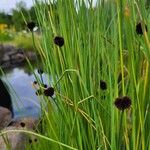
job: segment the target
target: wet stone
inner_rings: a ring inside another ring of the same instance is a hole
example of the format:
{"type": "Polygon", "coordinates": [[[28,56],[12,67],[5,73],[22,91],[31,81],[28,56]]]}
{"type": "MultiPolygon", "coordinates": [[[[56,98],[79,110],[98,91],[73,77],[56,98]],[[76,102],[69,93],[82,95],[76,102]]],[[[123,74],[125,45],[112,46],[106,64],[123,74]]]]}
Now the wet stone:
{"type": "Polygon", "coordinates": [[[12,115],[11,111],[6,108],[0,106],[0,130],[4,128],[10,123],[12,119],[12,115]]]}

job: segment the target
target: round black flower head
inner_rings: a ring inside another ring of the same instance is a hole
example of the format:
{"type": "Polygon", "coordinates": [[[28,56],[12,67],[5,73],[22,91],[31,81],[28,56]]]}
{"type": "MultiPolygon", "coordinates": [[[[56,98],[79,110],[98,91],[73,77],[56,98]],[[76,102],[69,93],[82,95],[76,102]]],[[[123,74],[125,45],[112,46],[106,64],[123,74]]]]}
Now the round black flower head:
{"type": "Polygon", "coordinates": [[[30,31],[34,31],[33,30],[35,26],[35,22],[31,21],[32,22],[28,22],[27,25],[27,26],[30,31]]]}
{"type": "Polygon", "coordinates": [[[124,111],[122,110],[128,109],[131,105],[131,99],[127,96],[122,96],[124,97],[120,97],[116,98],[115,102],[114,103],[115,105],[118,109],[124,111]]]}
{"type": "Polygon", "coordinates": [[[38,69],[37,72],[42,75],[44,73],[42,69],[38,69]]]}
{"type": "Polygon", "coordinates": [[[102,90],[106,90],[107,89],[107,85],[105,81],[101,80],[100,81],[100,87],[102,90]]]}
{"type": "MultiPolygon", "coordinates": [[[[136,27],[136,33],[142,35],[143,35],[142,24],[141,22],[137,24],[136,27]]],[[[145,27],[146,33],[148,31],[147,26],[146,24],[145,27]]]]}
{"type": "Polygon", "coordinates": [[[54,39],[54,43],[60,47],[62,47],[64,44],[64,38],[62,37],[56,36],[54,39]]]}
{"type": "Polygon", "coordinates": [[[46,96],[50,96],[51,98],[54,94],[54,88],[52,87],[50,87],[44,90],[45,97],[46,96]]]}

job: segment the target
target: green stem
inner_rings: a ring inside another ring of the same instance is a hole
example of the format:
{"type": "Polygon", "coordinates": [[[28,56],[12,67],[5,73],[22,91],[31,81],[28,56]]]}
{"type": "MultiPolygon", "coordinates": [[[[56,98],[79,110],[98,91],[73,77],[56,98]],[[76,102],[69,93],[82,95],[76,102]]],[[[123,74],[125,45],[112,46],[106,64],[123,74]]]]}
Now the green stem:
{"type": "MultiPolygon", "coordinates": [[[[35,40],[33,31],[31,32],[32,34],[32,39],[35,52],[36,50],[37,52],[36,43],[35,45],[35,40]]],[[[39,64],[37,54],[34,56],[36,56],[36,60],[37,66],[39,69],[39,64]]]]}
{"type": "Polygon", "coordinates": [[[122,9],[122,3],[121,1],[118,5],[117,3],[117,7],[118,19],[118,26],[119,38],[119,42],[120,56],[120,63],[121,67],[122,81],[122,86],[123,96],[125,94],[124,81],[124,66],[123,59],[122,44],[122,20],[121,16],[122,10],[120,9],[119,8],[120,5],[122,9]]]}
{"type": "Polygon", "coordinates": [[[122,143],[119,142],[123,142],[121,141],[122,139],[121,137],[122,137],[122,124],[123,124],[123,114],[124,114],[124,110],[121,112],[120,125],[119,125],[119,136],[118,136],[118,144],[117,145],[118,145],[118,150],[120,150],[120,147],[121,147],[122,143]],[[120,139],[121,138],[121,139],[120,139]]]}

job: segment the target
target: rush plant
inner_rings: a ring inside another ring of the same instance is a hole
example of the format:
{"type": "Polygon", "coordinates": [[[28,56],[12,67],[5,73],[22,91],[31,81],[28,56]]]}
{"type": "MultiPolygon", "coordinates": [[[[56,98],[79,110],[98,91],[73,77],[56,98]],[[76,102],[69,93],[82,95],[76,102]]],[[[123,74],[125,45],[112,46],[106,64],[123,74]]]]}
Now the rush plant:
{"type": "Polygon", "coordinates": [[[39,130],[39,133],[31,133],[38,137],[37,145],[32,147],[45,150],[50,149],[54,150],[61,149],[97,150],[103,149],[121,150],[143,150],[150,149],[150,85],[150,42],[149,38],[150,20],[149,10],[145,5],[145,0],[134,0],[118,0],[114,1],[110,0],[98,0],[93,7],[92,0],[53,0],[53,2],[46,0],[42,3],[35,0],[35,10],[38,20],[41,36],[41,41],[39,51],[41,58],[41,62],[45,71],[48,75],[49,87],[53,87],[45,93],[50,96],[43,95],[40,101],[47,102],[46,110],[42,104],[42,130],[39,130]],[[137,26],[140,24],[140,34],[137,33],[137,26]]]}

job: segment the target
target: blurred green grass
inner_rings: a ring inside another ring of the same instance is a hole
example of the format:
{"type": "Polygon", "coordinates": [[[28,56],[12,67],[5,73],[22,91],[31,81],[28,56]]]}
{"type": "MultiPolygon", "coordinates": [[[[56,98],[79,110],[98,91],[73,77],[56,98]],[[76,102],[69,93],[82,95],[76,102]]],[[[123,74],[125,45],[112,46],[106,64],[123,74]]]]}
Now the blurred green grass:
{"type": "MultiPolygon", "coordinates": [[[[19,32],[17,32],[9,30],[6,30],[0,33],[0,43],[6,45],[12,45],[16,47],[17,48],[21,48],[27,51],[34,51],[35,46],[34,48],[32,41],[33,40],[32,38],[32,34],[25,31],[19,32]]],[[[39,44],[40,40],[40,35],[36,34],[34,35],[35,37],[35,43],[39,43],[37,45],[39,44]]]]}

